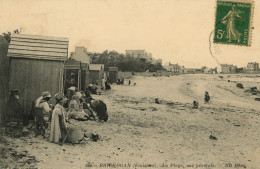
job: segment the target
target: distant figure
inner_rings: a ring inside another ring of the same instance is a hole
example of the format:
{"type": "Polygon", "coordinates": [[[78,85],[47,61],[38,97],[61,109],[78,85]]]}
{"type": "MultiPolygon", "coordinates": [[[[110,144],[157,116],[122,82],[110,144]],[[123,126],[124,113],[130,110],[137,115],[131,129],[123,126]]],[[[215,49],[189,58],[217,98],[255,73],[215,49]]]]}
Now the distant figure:
{"type": "Polygon", "coordinates": [[[158,98],[156,98],[155,101],[156,104],[160,104],[158,98]]]}
{"type": "Polygon", "coordinates": [[[117,81],[117,85],[120,85],[121,84],[121,80],[119,78],[117,81]]]}
{"type": "Polygon", "coordinates": [[[193,107],[194,109],[198,109],[199,104],[198,101],[193,101],[193,107]]]}
{"type": "Polygon", "coordinates": [[[128,85],[132,84],[131,83],[130,79],[128,85]]]}
{"type": "Polygon", "coordinates": [[[110,82],[109,84],[108,79],[105,83],[105,89],[107,90],[111,89],[110,82]]]}
{"type": "Polygon", "coordinates": [[[90,103],[93,98],[92,99],[91,93],[89,89],[90,88],[86,88],[85,93],[84,91],[85,95],[87,104],[88,103],[90,103]]]}
{"type": "Polygon", "coordinates": [[[122,78],[121,83],[123,86],[124,84],[124,78],[122,78]]]}
{"type": "Polygon", "coordinates": [[[204,99],[205,103],[208,103],[210,99],[209,93],[206,91],[205,92],[205,98],[204,99]]]}
{"type": "Polygon", "coordinates": [[[105,89],[106,85],[105,87],[106,80],[103,78],[101,81],[101,90],[105,90],[105,89]]]}

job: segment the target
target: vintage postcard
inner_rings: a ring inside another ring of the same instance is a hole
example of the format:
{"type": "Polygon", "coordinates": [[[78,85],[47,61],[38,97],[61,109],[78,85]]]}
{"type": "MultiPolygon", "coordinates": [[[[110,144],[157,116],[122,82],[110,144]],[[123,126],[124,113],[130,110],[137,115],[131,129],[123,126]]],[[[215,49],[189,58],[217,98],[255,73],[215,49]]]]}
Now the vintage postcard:
{"type": "Polygon", "coordinates": [[[60,169],[237,169],[260,169],[260,25],[260,0],[76,0],[0,0],[0,168],[7,169],[19,168],[60,169]]]}

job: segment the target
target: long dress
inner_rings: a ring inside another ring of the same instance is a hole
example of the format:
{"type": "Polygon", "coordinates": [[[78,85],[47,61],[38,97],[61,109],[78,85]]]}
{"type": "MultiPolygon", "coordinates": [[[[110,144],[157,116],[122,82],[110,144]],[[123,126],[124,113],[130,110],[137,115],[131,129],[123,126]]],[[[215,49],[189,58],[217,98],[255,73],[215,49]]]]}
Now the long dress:
{"type": "Polygon", "coordinates": [[[60,121],[61,116],[65,117],[66,112],[62,105],[56,104],[52,114],[51,125],[50,138],[50,142],[58,143],[62,137],[61,134],[61,129],[60,124],[61,126],[60,122],[61,122],[66,126],[65,118],[62,118],[62,121],[60,121]]]}
{"type": "Polygon", "coordinates": [[[240,41],[240,39],[242,35],[239,31],[236,30],[235,26],[235,22],[236,18],[240,18],[240,17],[236,11],[231,10],[222,20],[227,20],[226,39],[231,42],[231,40],[236,40],[240,41]]]}
{"type": "Polygon", "coordinates": [[[58,143],[60,140],[61,138],[62,140],[67,132],[66,129],[67,128],[69,136],[66,139],[67,142],[71,142],[76,143],[83,139],[84,137],[83,133],[82,133],[80,128],[74,125],[66,123],[65,118],[66,120],[66,112],[63,106],[57,104],[54,109],[52,116],[51,126],[50,139],[51,142],[58,143]]]}

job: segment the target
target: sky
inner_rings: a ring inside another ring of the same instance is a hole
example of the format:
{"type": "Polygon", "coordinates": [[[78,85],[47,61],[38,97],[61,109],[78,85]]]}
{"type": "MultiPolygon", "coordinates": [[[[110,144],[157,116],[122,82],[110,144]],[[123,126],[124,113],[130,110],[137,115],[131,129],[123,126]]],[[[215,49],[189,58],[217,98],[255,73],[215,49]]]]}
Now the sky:
{"type": "Polygon", "coordinates": [[[42,35],[46,36],[67,37],[69,40],[69,52],[73,52],[76,46],[85,46],[89,52],[102,52],[105,50],[115,50],[121,53],[125,53],[125,50],[138,50],[143,49],[152,54],[155,59],[162,59],[164,64],[168,62],[175,63],[191,68],[199,68],[203,66],[214,67],[218,67],[217,59],[219,63],[233,64],[242,67],[246,66],[248,62],[260,62],[260,2],[256,0],[253,19],[252,42],[250,47],[230,45],[222,45],[211,43],[213,56],[210,54],[209,45],[210,33],[214,30],[216,6],[216,0],[47,0],[43,1],[37,0],[0,0],[0,4],[1,8],[0,13],[0,33],[20,28],[22,28],[22,34],[42,35]]]}

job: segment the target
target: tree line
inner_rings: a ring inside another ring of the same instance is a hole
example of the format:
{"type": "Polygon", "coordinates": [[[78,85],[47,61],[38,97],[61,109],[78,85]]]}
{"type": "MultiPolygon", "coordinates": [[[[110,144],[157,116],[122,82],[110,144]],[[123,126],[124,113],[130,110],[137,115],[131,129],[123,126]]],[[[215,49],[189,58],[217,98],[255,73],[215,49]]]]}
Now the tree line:
{"type": "Polygon", "coordinates": [[[94,64],[104,64],[105,68],[105,71],[108,71],[108,68],[111,67],[118,67],[119,71],[141,72],[149,71],[151,72],[155,72],[158,70],[162,70],[163,68],[161,64],[159,63],[153,64],[145,59],[141,58],[136,58],[130,55],[126,55],[119,53],[116,51],[109,51],[107,50],[101,53],[90,53],[91,63],[94,64]]]}

